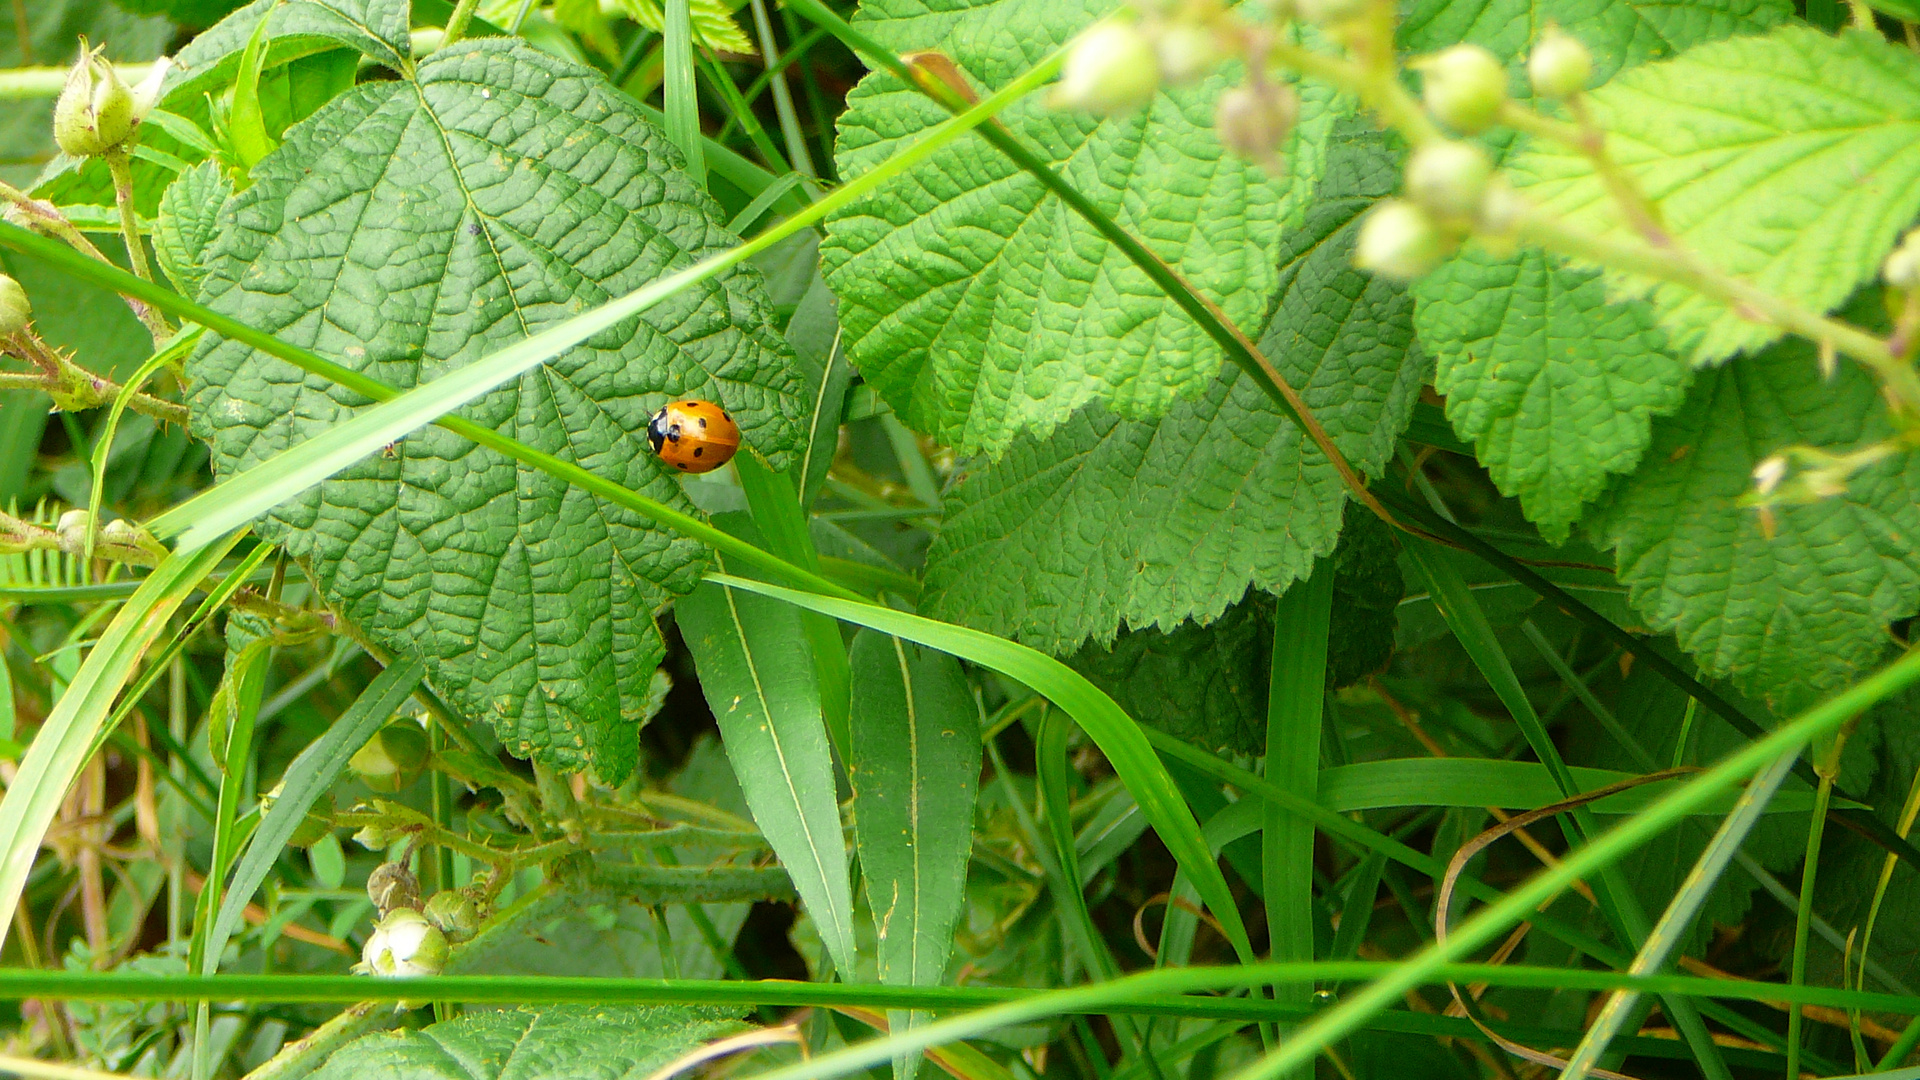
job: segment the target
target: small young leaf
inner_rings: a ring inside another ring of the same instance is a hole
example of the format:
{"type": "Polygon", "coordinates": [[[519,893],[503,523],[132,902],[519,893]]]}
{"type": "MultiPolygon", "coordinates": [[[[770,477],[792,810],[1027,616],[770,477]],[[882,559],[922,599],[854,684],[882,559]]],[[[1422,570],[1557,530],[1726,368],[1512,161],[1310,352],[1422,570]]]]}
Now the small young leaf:
{"type": "MultiPolygon", "coordinates": [[[[1786,26],[1770,34],[1700,46],[1671,61],[1631,70],[1588,96],[1595,123],[1608,132],[1611,155],[1654,203],[1667,231],[1704,262],[1805,307],[1830,311],[1876,273],[1881,260],[1920,209],[1920,56],[1872,35],[1849,33],[1834,37],[1803,26],[1786,26]]],[[[1780,337],[1782,329],[1682,287],[1610,271],[1609,282],[1618,294],[1650,298],[1677,350],[1701,365],[1756,349],[1780,337]]],[[[1536,142],[1512,167],[1526,194],[1582,230],[1627,232],[1607,189],[1578,150],[1536,142]]]]}
{"type": "Polygon", "coordinates": [[[180,292],[190,298],[196,297],[206,274],[206,254],[218,233],[218,213],[232,193],[232,183],[217,162],[204,161],[180,174],[162,195],[153,233],[153,243],[158,263],[180,292]]]}
{"type": "Polygon", "coordinates": [[[860,866],[877,932],[877,974],[883,985],[928,986],[941,983],[953,944],[954,925],[963,907],[982,749],[977,708],[959,663],[948,655],[867,629],[856,636],[852,652],[852,754],[848,765],[860,866]]]}
{"type": "Polygon", "coordinates": [[[234,82],[242,55],[257,29],[264,23],[265,67],[276,67],[290,59],[344,45],[388,68],[400,70],[409,56],[409,3],[405,0],[255,0],[197,36],[174,57],[174,67],[163,84],[162,101],[185,106],[234,82]]]}
{"type": "Polygon", "coordinates": [[[375,1075],[390,1080],[573,1080],[580,1077],[644,1077],[695,1047],[745,1029],[732,1011],[713,1008],[558,1005],[478,1011],[416,1031],[383,1032],[365,1036],[334,1052],[312,1076],[313,1080],[364,1080],[375,1075]]]}
{"type": "Polygon", "coordinates": [[[242,54],[236,74],[231,108],[228,115],[229,135],[241,167],[250,169],[276,146],[275,140],[267,133],[260,98],[260,81],[265,60],[268,20],[263,19],[257,22],[242,54]]]}

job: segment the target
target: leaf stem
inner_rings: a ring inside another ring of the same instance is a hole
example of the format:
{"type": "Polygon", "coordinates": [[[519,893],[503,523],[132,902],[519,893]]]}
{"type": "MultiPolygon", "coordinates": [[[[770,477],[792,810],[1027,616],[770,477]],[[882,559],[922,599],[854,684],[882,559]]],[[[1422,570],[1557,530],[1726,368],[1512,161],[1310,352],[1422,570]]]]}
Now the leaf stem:
{"type": "Polygon", "coordinates": [[[470,21],[478,5],[478,0],[458,0],[444,27],[443,47],[454,44],[464,37],[470,21]]]}
{"type": "Polygon", "coordinates": [[[147,261],[144,243],[138,228],[133,206],[133,182],[129,156],[122,146],[109,151],[103,156],[112,177],[116,204],[120,215],[122,232],[133,271],[142,280],[153,281],[147,261]]]}
{"type": "MultiPolygon", "coordinates": [[[[0,180],[0,198],[18,208],[33,228],[58,238],[77,250],[108,266],[115,265],[67,219],[53,203],[36,199],[0,180]]],[[[164,345],[174,332],[160,313],[147,302],[123,292],[122,297],[133,313],[147,329],[157,347],[164,345]]]]}
{"type": "MultiPolygon", "coordinates": [[[[66,411],[82,411],[112,404],[124,388],[111,380],[87,371],[34,337],[24,333],[12,339],[18,351],[29,353],[26,358],[41,370],[37,373],[0,372],[0,389],[39,390],[53,398],[57,407],[66,411]]],[[[129,400],[128,407],[151,418],[185,427],[189,418],[187,406],[137,391],[129,400]]],[[[5,342],[0,340],[0,351],[4,351],[5,342]]]]}

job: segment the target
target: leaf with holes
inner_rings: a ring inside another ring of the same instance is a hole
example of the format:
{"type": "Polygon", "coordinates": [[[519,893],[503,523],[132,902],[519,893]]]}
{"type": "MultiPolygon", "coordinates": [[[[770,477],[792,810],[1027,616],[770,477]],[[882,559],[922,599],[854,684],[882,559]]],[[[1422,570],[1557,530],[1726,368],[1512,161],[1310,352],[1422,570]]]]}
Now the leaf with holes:
{"type": "MultiPolygon", "coordinates": [[[[501,39],[483,39],[436,52],[408,79],[360,84],[293,129],[224,212],[222,234],[209,252],[203,299],[217,310],[401,387],[411,387],[736,243],[663,136],[597,74],[501,39]]],[[[691,589],[706,558],[703,548],[554,478],[430,427],[273,512],[258,529],[301,561],[331,603],[381,649],[426,660],[430,684],[468,715],[488,718],[513,752],[615,780],[630,772],[650,677],[664,650],[651,616],[671,595],[691,589]]],[[[694,395],[725,403],[755,447],[782,465],[800,444],[800,382],[755,272],[743,267],[679,294],[469,406],[464,415],[663,502],[691,509],[678,483],[648,450],[643,427],[667,399],[694,395]]],[[[189,363],[195,432],[212,444],[218,473],[228,476],[345,419],[365,401],[236,342],[211,339],[189,363]]]]}
{"type": "MultiPolygon", "coordinates": [[[[1001,453],[1025,430],[1043,437],[1087,404],[1104,401],[1117,416],[1143,421],[1160,416],[1175,400],[1205,396],[1225,358],[1220,349],[1117,248],[988,142],[970,139],[905,173],[831,219],[821,253],[827,279],[838,295],[850,358],[907,424],[968,452],[1001,453]]],[[[1281,236],[1297,218],[1319,172],[1323,137],[1334,113],[1322,88],[1307,85],[1303,118],[1289,148],[1289,176],[1282,182],[1223,150],[1211,127],[1214,103],[1236,73],[1222,70],[1194,86],[1168,91],[1135,115],[1104,121],[1029,98],[1000,115],[1010,130],[1123,227],[1136,234],[1251,333],[1263,324],[1274,289],[1281,236]]],[[[859,26],[896,51],[941,49],[982,92],[1002,87],[1113,6],[1105,0],[1006,0],[950,5],[931,15],[919,0],[879,0],[861,5],[859,26]]],[[[855,88],[840,122],[837,156],[842,176],[860,175],[947,114],[890,74],[878,71],[855,88]]]]}
{"type": "MultiPolygon", "coordinates": [[[[1176,402],[1160,422],[1126,420],[1098,405],[1084,409],[1047,440],[1021,436],[1007,455],[955,486],[946,501],[944,525],[927,557],[924,609],[928,615],[1011,637],[1054,655],[1070,655],[1088,638],[1109,644],[1122,626],[1171,629],[1187,619],[1209,624],[1252,587],[1279,592],[1335,546],[1348,494],[1332,467],[1299,429],[1238,368],[1227,368],[1196,402],[1176,402]]],[[[1358,470],[1378,474],[1409,416],[1427,365],[1413,340],[1411,300],[1397,287],[1352,268],[1350,258],[1358,220],[1375,199],[1398,186],[1397,167],[1380,139],[1352,121],[1329,153],[1326,180],[1304,226],[1287,237],[1277,314],[1261,345],[1358,470]]]]}
{"type": "MultiPolygon", "coordinates": [[[[1920,56],[1864,33],[1829,36],[1804,26],[1787,26],[1764,37],[1739,38],[1695,48],[1673,60],[1631,70],[1588,96],[1594,120],[1606,132],[1612,157],[1652,201],[1668,232],[1708,264],[1806,308],[1829,311],[1872,277],[1897,236],[1920,212],[1920,56]]],[[[1679,352],[1703,365],[1776,341],[1782,329],[1677,285],[1610,271],[1609,284],[1618,295],[1648,297],[1679,352]]],[[[1515,181],[1527,195],[1583,231],[1627,235],[1611,197],[1585,157],[1572,148],[1535,143],[1513,163],[1515,181]]]]}

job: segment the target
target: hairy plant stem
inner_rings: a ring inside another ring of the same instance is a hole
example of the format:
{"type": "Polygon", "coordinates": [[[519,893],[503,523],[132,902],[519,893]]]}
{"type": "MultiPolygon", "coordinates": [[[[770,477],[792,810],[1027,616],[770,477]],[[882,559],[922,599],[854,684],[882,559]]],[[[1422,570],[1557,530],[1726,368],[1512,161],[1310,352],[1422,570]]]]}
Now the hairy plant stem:
{"type": "MultiPolygon", "coordinates": [[[[36,199],[0,180],[0,199],[10,204],[16,212],[7,216],[24,218],[28,227],[61,240],[80,252],[110,266],[115,265],[71,223],[52,203],[36,199]]],[[[122,293],[122,298],[149,333],[158,348],[170,339],[174,331],[160,312],[145,301],[122,293]]],[[[138,250],[137,245],[130,245],[130,251],[138,250]]]]}
{"type": "Polygon", "coordinates": [[[477,7],[478,0],[459,0],[445,24],[442,47],[453,44],[462,39],[477,7]]]}
{"type": "MultiPolygon", "coordinates": [[[[0,355],[12,354],[34,365],[38,373],[0,372],[0,389],[23,389],[46,393],[60,410],[75,412],[111,405],[122,391],[122,385],[86,370],[27,330],[8,338],[0,338],[0,355]]],[[[140,391],[129,398],[128,407],[151,418],[185,427],[190,419],[187,407],[140,391]]]]}

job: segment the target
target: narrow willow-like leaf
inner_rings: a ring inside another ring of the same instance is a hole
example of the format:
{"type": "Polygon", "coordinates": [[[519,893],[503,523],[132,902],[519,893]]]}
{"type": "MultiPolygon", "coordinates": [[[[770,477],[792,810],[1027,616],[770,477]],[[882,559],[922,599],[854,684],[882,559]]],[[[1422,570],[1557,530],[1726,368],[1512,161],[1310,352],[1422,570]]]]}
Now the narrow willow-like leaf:
{"type": "Polygon", "coordinates": [[[424,676],[424,667],[416,658],[392,665],[374,679],[347,710],[287,767],[277,796],[252,836],[246,852],[237,866],[206,940],[208,956],[219,957],[248,904],[312,805],[337,779],[353,753],[373,735],[414,690],[424,676]]]}
{"type": "Polygon", "coordinates": [[[165,630],[170,617],[240,538],[237,533],[194,552],[177,554],[163,561],[118,612],[78,670],[31,744],[0,805],[0,941],[13,926],[13,913],[45,832],[86,760],[118,694],[146,650],[165,630]]]}
{"type": "Polygon", "coordinates": [[[851,894],[831,756],[811,654],[797,610],[787,605],[705,582],[676,604],[676,620],[699,669],[701,685],[756,823],[788,871],[839,971],[855,970],[851,894]]]}
{"type": "MultiPolygon", "coordinates": [[[[1275,612],[1268,699],[1266,774],[1268,779],[1307,798],[1314,798],[1318,780],[1323,707],[1327,686],[1327,655],[1335,570],[1331,559],[1322,557],[1307,578],[1298,581],[1281,596],[1275,612]]],[[[1266,805],[1262,826],[1264,897],[1273,960],[1311,961],[1314,957],[1314,830],[1312,824],[1271,803],[1266,805]]],[[[1310,1003],[1313,988],[1305,983],[1273,987],[1276,1000],[1310,1003]]],[[[1312,1080],[1310,1064],[1299,1075],[1312,1080]]]]}
{"type": "MultiPolygon", "coordinates": [[[[978,711],[959,663],[949,655],[863,629],[853,644],[849,776],[853,792],[855,836],[864,882],[877,930],[877,976],[886,985],[922,986],[940,984],[952,949],[954,927],[963,906],[982,753],[978,711]]],[[[889,1012],[889,1025],[896,1029],[924,1022],[924,1013],[889,1012]]],[[[895,1062],[896,1077],[910,1077],[918,1066],[917,1056],[895,1062]]]]}
{"type": "Polygon", "coordinates": [[[707,580],[733,589],[757,593],[926,645],[992,669],[1028,685],[1066,711],[1103,752],[1177,862],[1187,872],[1243,962],[1251,962],[1254,950],[1224,877],[1207,847],[1191,811],[1139,726],[1105,694],[1064,664],[1032,649],[984,633],[860,602],[813,595],[718,573],[707,580]]]}
{"type": "Polygon", "coordinates": [[[274,149],[275,142],[267,132],[259,92],[259,83],[264,63],[269,20],[263,17],[255,26],[241,57],[228,118],[231,139],[241,165],[249,169],[274,149]]]}

